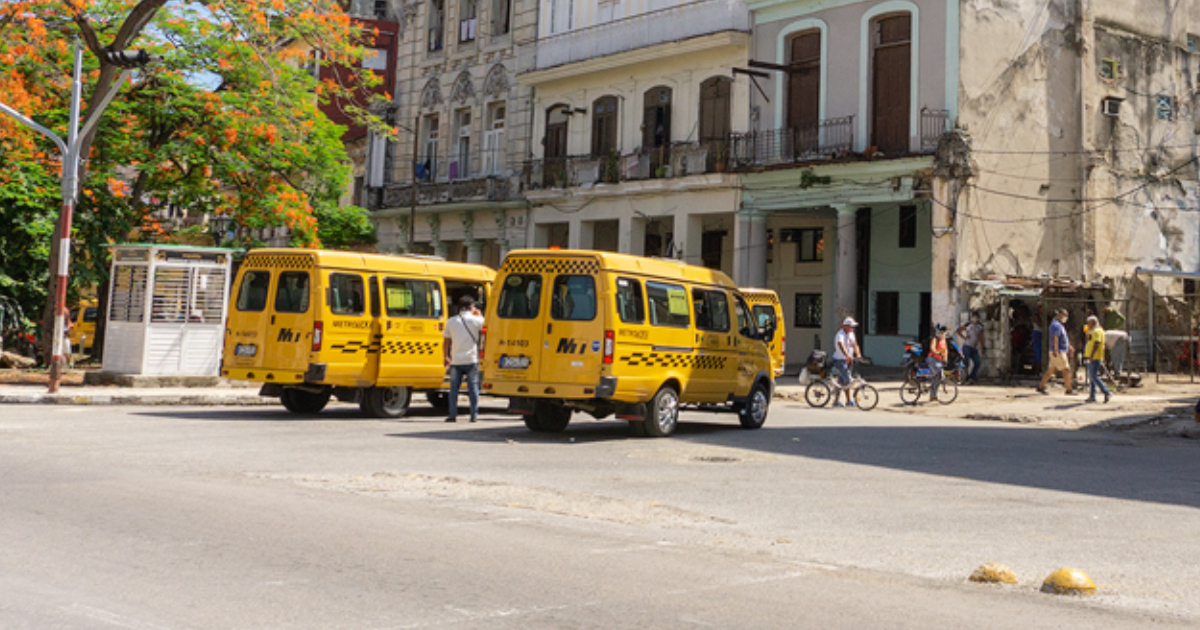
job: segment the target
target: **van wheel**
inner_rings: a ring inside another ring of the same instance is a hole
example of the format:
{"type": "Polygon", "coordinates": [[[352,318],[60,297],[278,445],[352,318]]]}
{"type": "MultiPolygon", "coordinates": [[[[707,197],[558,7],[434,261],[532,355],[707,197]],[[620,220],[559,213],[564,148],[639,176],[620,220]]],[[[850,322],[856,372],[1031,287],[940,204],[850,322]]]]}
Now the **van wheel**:
{"type": "Polygon", "coordinates": [[[426,392],[427,401],[436,409],[441,410],[446,410],[449,406],[449,395],[445,392],[426,392]]]}
{"type": "Polygon", "coordinates": [[[405,416],[408,410],[411,399],[411,389],[400,385],[399,387],[375,387],[365,390],[360,407],[365,415],[376,418],[399,418],[405,416]]]}
{"type": "Polygon", "coordinates": [[[328,391],[316,393],[294,388],[285,388],[280,396],[281,403],[290,412],[296,414],[316,414],[325,408],[330,399],[331,395],[328,391]]]}
{"type": "Polygon", "coordinates": [[[766,386],[761,382],[755,384],[747,400],[739,411],[739,421],[744,428],[751,429],[761,428],[765,422],[769,408],[770,400],[766,386]]]}
{"type": "Polygon", "coordinates": [[[679,404],[679,395],[674,388],[668,385],[662,387],[655,395],[647,406],[645,419],[643,425],[647,435],[651,437],[668,437],[675,431],[678,422],[679,404]]]}
{"type": "Polygon", "coordinates": [[[528,429],[535,432],[543,432],[543,430],[536,414],[523,415],[524,422],[528,429]]]}
{"type": "Polygon", "coordinates": [[[571,408],[561,404],[544,401],[538,401],[536,408],[536,421],[542,432],[561,432],[565,430],[571,419],[573,412],[571,408]]]}

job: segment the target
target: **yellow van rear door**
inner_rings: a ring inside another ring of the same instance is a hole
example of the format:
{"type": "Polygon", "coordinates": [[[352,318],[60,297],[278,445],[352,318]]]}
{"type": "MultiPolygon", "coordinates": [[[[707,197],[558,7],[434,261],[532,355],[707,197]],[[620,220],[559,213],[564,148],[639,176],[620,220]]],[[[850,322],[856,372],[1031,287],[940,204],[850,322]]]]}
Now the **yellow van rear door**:
{"type": "MultiPolygon", "coordinates": [[[[603,354],[605,327],[598,296],[598,264],[578,266],[580,273],[565,273],[547,274],[550,284],[550,304],[549,317],[542,319],[545,333],[542,346],[542,382],[577,385],[595,385],[599,383],[603,354]]],[[[559,265],[572,272],[574,266],[559,265]]]]}
{"type": "Polygon", "coordinates": [[[413,278],[385,277],[383,281],[383,296],[384,316],[382,323],[379,377],[379,386],[407,386],[427,388],[439,387],[443,379],[444,369],[441,325],[444,315],[442,286],[437,280],[413,278]]]}
{"type": "Polygon", "coordinates": [[[495,365],[500,378],[538,382],[541,371],[541,355],[545,333],[543,321],[549,318],[543,316],[547,307],[543,305],[546,284],[544,275],[531,263],[526,271],[524,264],[519,271],[506,274],[499,279],[500,285],[499,297],[494,307],[495,317],[489,319],[486,362],[490,365],[495,365]]]}
{"type": "Polygon", "coordinates": [[[272,275],[270,271],[259,269],[246,269],[241,272],[238,285],[232,297],[233,303],[227,327],[229,331],[226,341],[226,367],[240,369],[256,369],[269,365],[267,355],[268,350],[267,335],[270,314],[268,307],[271,287],[272,275]]]}
{"type": "Polygon", "coordinates": [[[287,270],[278,272],[273,284],[274,292],[266,318],[266,333],[263,341],[264,357],[263,368],[305,372],[312,345],[313,319],[311,276],[308,271],[287,270]]]}

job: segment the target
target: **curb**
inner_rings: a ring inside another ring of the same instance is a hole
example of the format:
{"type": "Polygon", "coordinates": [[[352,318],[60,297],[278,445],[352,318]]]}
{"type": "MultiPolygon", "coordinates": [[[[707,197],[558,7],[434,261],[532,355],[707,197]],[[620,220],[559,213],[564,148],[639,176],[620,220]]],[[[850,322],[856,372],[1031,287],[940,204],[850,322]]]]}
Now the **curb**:
{"type": "Polygon", "coordinates": [[[47,394],[0,394],[0,404],[76,405],[81,406],[105,406],[109,405],[136,406],[266,406],[277,405],[278,401],[274,398],[254,396],[164,395],[97,394],[93,395],[47,394]]]}

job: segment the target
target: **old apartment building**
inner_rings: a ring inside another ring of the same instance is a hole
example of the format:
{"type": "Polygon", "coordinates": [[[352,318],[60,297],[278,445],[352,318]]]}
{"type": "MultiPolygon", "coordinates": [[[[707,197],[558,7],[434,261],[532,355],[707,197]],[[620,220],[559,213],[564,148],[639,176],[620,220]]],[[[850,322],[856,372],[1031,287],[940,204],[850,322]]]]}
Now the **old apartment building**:
{"type": "Polygon", "coordinates": [[[1200,271],[1200,170],[1196,158],[1199,2],[1016,0],[1002,3],[967,0],[397,0],[379,3],[400,26],[394,118],[406,130],[397,141],[373,148],[364,175],[385,251],[406,250],[416,190],[414,250],[496,265],[505,249],[524,244],[671,256],[725,270],[742,284],[775,288],[788,308],[788,361],[799,363],[817,341],[827,346],[837,322],[848,313],[860,319],[868,352],[886,361],[934,322],[957,324],[972,307],[1007,317],[987,290],[999,277],[1059,278],[1105,286],[1117,300],[1141,294],[1146,280],[1135,267],[1200,271]]]}

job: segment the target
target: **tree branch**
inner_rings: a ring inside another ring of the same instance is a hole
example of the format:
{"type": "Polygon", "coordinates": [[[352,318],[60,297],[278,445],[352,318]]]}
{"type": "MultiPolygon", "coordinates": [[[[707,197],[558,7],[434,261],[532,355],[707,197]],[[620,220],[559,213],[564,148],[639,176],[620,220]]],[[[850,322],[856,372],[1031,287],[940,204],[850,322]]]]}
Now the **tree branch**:
{"type": "Polygon", "coordinates": [[[128,46],[133,39],[139,35],[144,28],[162,6],[166,4],[167,0],[141,0],[130,12],[111,44],[113,50],[122,50],[128,46]]]}

